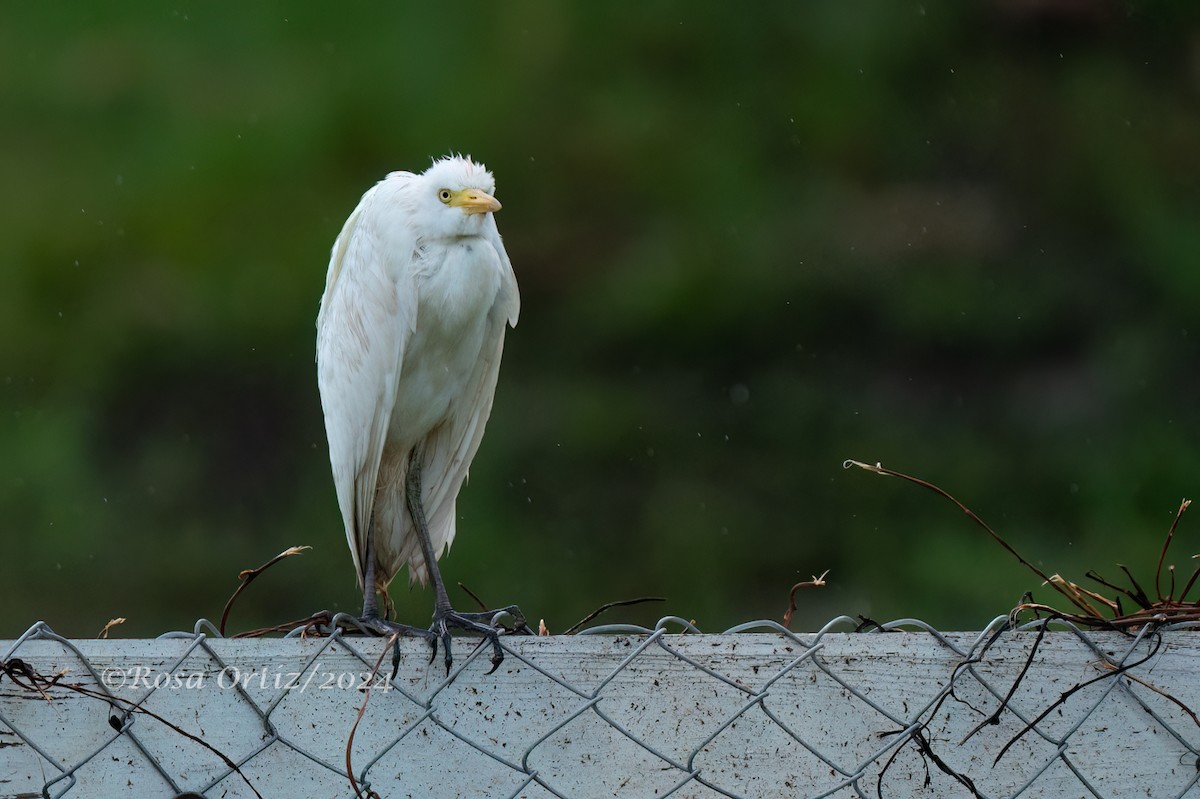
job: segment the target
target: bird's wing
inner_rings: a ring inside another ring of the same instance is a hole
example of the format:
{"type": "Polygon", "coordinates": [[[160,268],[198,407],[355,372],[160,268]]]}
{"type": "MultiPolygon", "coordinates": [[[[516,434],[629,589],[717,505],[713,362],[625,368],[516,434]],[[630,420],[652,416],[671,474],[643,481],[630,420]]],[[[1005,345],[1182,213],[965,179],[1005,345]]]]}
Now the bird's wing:
{"type": "Polygon", "coordinates": [[[318,377],[336,491],[360,584],[364,578],[367,533],[372,515],[376,481],[397,385],[397,372],[416,317],[416,294],[410,260],[416,243],[415,234],[396,224],[385,210],[412,175],[396,172],[367,192],[346,223],[334,245],[317,323],[317,353],[318,377]]]}
{"type": "MultiPolygon", "coordinates": [[[[492,407],[502,353],[506,325],[515,326],[519,310],[519,293],[513,269],[493,222],[490,226],[490,234],[485,236],[496,250],[500,258],[501,284],[496,301],[489,313],[489,330],[479,359],[447,422],[432,433],[425,443],[423,473],[425,504],[433,551],[437,557],[452,543],[455,531],[455,501],[462,484],[467,477],[470,464],[480,444],[492,407]]],[[[414,544],[406,552],[410,561],[410,582],[425,581],[426,571],[421,551],[414,544]]]]}
{"type": "Polygon", "coordinates": [[[501,293],[498,299],[498,304],[510,327],[515,328],[518,321],[520,302],[518,286],[513,268],[493,218],[489,220],[485,233],[485,237],[493,246],[501,259],[502,279],[501,293]]]}

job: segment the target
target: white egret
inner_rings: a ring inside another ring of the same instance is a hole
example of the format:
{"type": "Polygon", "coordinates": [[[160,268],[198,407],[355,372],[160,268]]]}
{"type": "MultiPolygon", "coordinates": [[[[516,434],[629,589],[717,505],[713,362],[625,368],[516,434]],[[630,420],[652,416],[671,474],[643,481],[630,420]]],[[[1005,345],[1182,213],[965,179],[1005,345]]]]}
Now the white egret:
{"type": "MultiPolygon", "coordinates": [[[[437,161],[424,173],[392,172],[365,193],[334,243],[317,323],[318,380],[337,496],[364,601],[362,625],[383,635],[398,631],[429,636],[435,653],[440,639],[448,671],[451,663],[450,628],[461,628],[487,636],[493,645],[493,671],[502,657],[493,620],[499,611],[460,614],[451,607],[436,561],[455,537],[457,496],[481,440],[493,402],[506,325],[516,326],[519,307],[518,285],[492,214],[500,209],[493,176],[484,166],[454,155],[437,161]],[[427,630],[397,624],[380,616],[375,593],[383,594],[388,612],[387,585],[406,564],[411,584],[432,582],[436,596],[433,625],[427,630]]],[[[502,608],[524,626],[518,609],[502,608]]]]}

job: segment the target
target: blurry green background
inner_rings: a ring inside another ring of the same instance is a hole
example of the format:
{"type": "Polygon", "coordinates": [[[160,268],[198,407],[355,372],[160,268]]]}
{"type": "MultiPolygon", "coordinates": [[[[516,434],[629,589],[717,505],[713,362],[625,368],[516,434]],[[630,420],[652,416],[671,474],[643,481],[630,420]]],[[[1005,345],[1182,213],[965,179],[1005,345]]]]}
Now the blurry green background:
{"type": "MultiPolygon", "coordinates": [[[[795,628],[813,628],[838,613],[921,617],[943,628],[978,628],[1029,591],[1053,597],[949,503],[905,482],[841,468],[852,457],[915,473],[955,493],[1041,568],[1081,581],[1090,567],[1114,579],[1120,561],[1151,582],[1161,540],[1181,499],[1199,491],[1200,6],[1192,3],[992,2],[523,4],[125,3],[108,9],[12,4],[0,29],[0,447],[2,638],[44,619],[63,634],[92,636],[114,615],[130,619],[119,635],[149,635],[217,617],[239,574],[293,544],[315,548],[272,569],[243,596],[230,623],[235,630],[360,605],[328,470],[314,366],[314,323],[331,244],[362,192],[391,169],[422,169],[444,152],[470,153],[497,174],[501,229],[524,292],[520,326],[509,334],[493,417],[460,503],[459,536],[442,569],[493,604],[518,603],[559,632],[605,601],[661,593],[668,603],[611,612],[605,620],[647,622],[673,612],[712,630],[784,612],[792,583],[829,568],[829,587],[803,594],[795,628]]],[[[409,591],[403,576],[393,585],[401,619],[423,624],[433,605],[429,591],[409,591]]],[[[1200,522],[1185,516],[1173,560],[1189,574],[1200,522]]]]}

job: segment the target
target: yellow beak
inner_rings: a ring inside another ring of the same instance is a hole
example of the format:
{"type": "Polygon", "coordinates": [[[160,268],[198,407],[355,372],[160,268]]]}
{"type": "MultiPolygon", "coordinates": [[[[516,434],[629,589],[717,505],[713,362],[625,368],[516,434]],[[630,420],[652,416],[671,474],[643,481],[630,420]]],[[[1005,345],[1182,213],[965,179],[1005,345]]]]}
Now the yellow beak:
{"type": "Polygon", "coordinates": [[[467,188],[453,193],[447,205],[460,208],[467,214],[479,214],[498,211],[502,207],[500,202],[490,195],[480,190],[467,188]]]}

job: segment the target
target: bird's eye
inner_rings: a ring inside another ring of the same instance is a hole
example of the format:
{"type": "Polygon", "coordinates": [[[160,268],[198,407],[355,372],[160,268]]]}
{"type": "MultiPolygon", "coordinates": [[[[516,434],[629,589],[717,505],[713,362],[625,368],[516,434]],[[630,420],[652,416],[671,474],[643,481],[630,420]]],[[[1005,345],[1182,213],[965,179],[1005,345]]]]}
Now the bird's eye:
{"type": "Polygon", "coordinates": [[[438,197],[441,202],[445,203],[449,203],[452,197],[452,193],[448,188],[443,188],[438,191],[438,197]]]}

